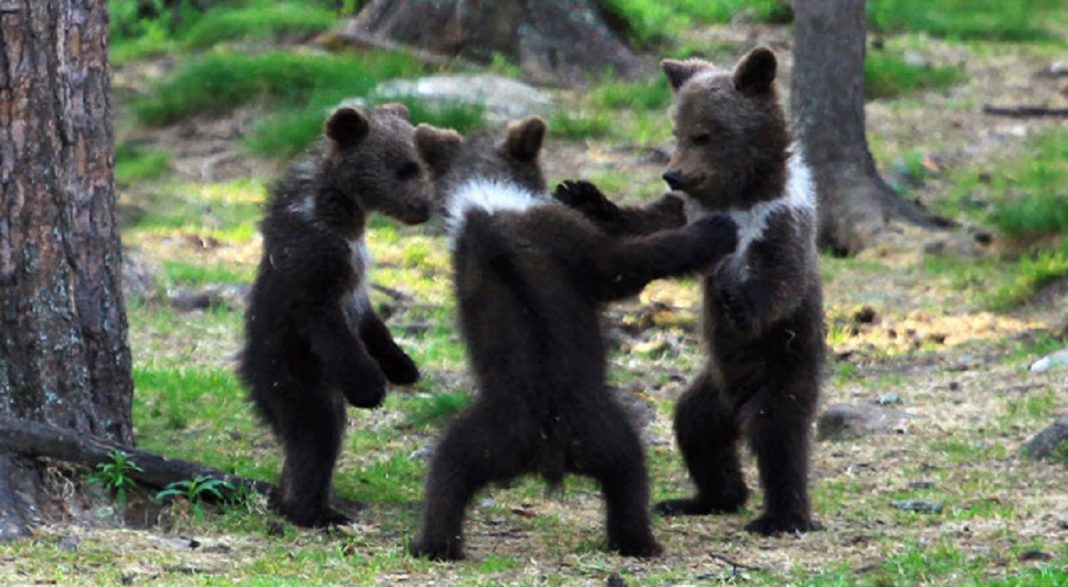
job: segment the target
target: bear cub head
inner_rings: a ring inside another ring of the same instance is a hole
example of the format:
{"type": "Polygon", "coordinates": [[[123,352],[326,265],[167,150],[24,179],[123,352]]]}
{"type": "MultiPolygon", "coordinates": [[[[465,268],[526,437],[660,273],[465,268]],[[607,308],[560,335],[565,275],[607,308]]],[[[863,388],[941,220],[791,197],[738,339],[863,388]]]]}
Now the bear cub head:
{"type": "Polygon", "coordinates": [[[733,71],[726,71],[708,62],[696,59],[683,61],[665,60],[660,64],[675,95],[671,111],[677,143],[666,173],[662,176],[672,189],[685,192],[708,212],[746,209],[758,202],[773,199],[781,195],[785,181],[790,135],[774,87],[777,63],[774,54],[766,47],[756,47],[739,60],[733,71]]]}
{"type": "Polygon", "coordinates": [[[463,183],[473,178],[512,185],[534,194],[543,194],[547,189],[538,157],[546,131],[546,123],[540,117],[528,117],[509,124],[503,138],[494,133],[477,133],[465,138],[455,132],[421,124],[415,130],[415,144],[420,156],[428,166],[435,186],[437,203],[442,206],[446,205],[448,197],[463,183]]]}
{"type": "Polygon", "coordinates": [[[419,224],[429,219],[431,208],[428,194],[432,193],[429,179],[420,164],[413,141],[414,129],[408,120],[409,112],[403,104],[389,104],[372,109],[364,110],[348,107],[338,108],[325,123],[325,134],[328,140],[326,156],[322,158],[319,176],[325,183],[326,192],[335,196],[340,195],[366,212],[376,211],[408,224],[419,224]]]}

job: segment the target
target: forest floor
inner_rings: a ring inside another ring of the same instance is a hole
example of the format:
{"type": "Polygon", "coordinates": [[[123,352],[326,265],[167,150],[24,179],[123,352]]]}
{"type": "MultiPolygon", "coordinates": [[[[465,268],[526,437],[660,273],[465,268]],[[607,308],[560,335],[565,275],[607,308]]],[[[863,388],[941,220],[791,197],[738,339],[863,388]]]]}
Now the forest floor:
{"type": "MultiPolygon", "coordinates": [[[[654,520],[654,532],[666,550],[657,560],[631,560],[605,552],[602,499],[592,482],[571,477],[560,495],[545,495],[537,478],[486,490],[472,503],[465,527],[468,560],[450,565],[413,559],[403,549],[417,528],[427,448],[472,390],[455,326],[448,260],[440,222],[410,229],[376,218],[369,233],[374,281],[402,294],[374,293],[374,303],[390,309],[390,329],[419,364],[425,378],[412,389],[395,389],[380,410],[349,410],[349,428],[334,484],[339,495],[367,502],[352,525],[329,532],[297,530],[252,498],[220,508],[180,499],[125,522],[98,485],[76,521],[43,524],[30,540],[0,546],[0,577],[9,584],[460,584],[601,585],[616,574],[629,585],[776,584],[1068,584],[1068,468],[1022,457],[1020,447],[1068,409],[1068,369],[1031,374],[1028,364],[1068,343],[1068,281],[1031,279],[1042,255],[996,233],[991,244],[978,244],[974,235],[994,232],[976,201],[998,201],[1038,167],[1061,197],[1068,174],[1068,132],[1062,119],[1012,119],[983,115],[983,104],[1068,106],[1068,76],[1049,74],[1051,63],[1068,60],[1065,43],[947,42],[915,34],[882,39],[890,49],[963,71],[964,79],[948,88],[870,101],[867,110],[872,149],[885,175],[910,198],[963,224],[947,233],[903,232],[903,238],[851,258],[821,257],[831,351],[821,405],[887,403],[910,416],[888,433],[814,443],[811,478],[814,514],[826,530],[768,539],[742,530],[763,502],[752,457],[743,462],[753,497],[739,515],[654,520]],[[899,510],[908,501],[936,504],[934,512],[899,510]]],[[[255,104],[150,130],[131,123],[126,93],[175,66],[168,58],[123,65],[115,71],[119,137],[168,154],[167,172],[159,179],[129,181],[120,188],[125,246],[146,277],[146,288],[128,303],[136,386],[134,419],[140,448],[271,481],[278,475],[280,451],[268,431],[258,424],[232,371],[240,344],[244,290],[254,273],[261,245],[255,226],[268,183],[283,164],[249,155],[241,142],[260,114],[255,104]],[[211,307],[188,310],[182,302],[207,292],[211,307]]],[[[606,311],[612,381],[644,424],[654,500],[683,495],[691,491],[671,433],[671,408],[701,365],[697,285],[684,280],[654,283],[635,299],[606,311]]],[[[670,130],[666,109],[659,110],[663,131],[641,140],[614,135],[576,139],[550,136],[543,154],[548,179],[588,178],[632,203],[660,193],[661,150],[670,130]]],[[[738,24],[690,31],[696,40],[727,50],[716,58],[726,65],[757,40],[770,43],[789,65],[789,29],[738,24]]],[[[583,103],[581,93],[554,90],[555,99],[583,103]]]]}

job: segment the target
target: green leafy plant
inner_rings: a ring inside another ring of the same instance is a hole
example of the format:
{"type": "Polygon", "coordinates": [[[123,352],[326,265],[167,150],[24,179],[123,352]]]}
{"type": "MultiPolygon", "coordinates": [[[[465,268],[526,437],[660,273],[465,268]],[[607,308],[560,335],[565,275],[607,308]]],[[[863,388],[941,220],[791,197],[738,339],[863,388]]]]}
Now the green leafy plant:
{"type": "Polygon", "coordinates": [[[125,452],[115,449],[109,453],[110,462],[97,463],[95,472],[90,474],[88,480],[91,485],[100,484],[113,494],[121,506],[125,506],[127,499],[127,491],[138,484],[131,474],[144,471],[141,467],[128,458],[125,452]]]}
{"type": "Polygon", "coordinates": [[[236,491],[233,483],[223,479],[201,475],[193,479],[183,480],[170,483],[162,490],[155,495],[155,501],[162,501],[181,497],[195,505],[199,504],[207,497],[221,502],[225,500],[227,495],[231,495],[236,491]]]}

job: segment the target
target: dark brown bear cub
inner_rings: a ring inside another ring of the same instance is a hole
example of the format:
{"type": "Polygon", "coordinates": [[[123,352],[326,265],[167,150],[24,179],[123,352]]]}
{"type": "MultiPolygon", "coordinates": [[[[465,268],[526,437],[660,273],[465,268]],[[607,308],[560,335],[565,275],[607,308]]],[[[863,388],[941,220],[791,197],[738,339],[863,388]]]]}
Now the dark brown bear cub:
{"type": "Polygon", "coordinates": [[[299,526],[322,526],[346,522],[346,518],[328,506],[332,475],[346,421],[345,404],[371,409],[384,399],[386,380],[399,384],[413,383],[420,377],[415,364],[396,344],[371,306],[368,295],[369,258],[363,236],[367,213],[377,211],[411,224],[427,221],[430,210],[430,186],[414,152],[413,131],[404,106],[392,105],[369,111],[339,108],[326,123],[326,139],[313,147],[272,186],[261,228],[265,247],[246,315],[245,344],[238,371],[259,413],[281,442],[285,453],[279,507],[286,517],[299,526]]]}
{"type": "Polygon", "coordinates": [[[606,504],[608,547],[629,556],[656,556],[661,550],[650,530],[647,477],[640,437],[605,385],[605,350],[599,322],[599,308],[604,302],[636,295],[650,280],[705,269],[735,248],[737,227],[726,216],[710,217],[683,229],[628,239],[612,238],[574,211],[553,201],[547,194],[537,158],[546,125],[534,117],[511,126],[504,141],[482,135],[462,141],[458,135],[421,126],[416,131],[416,144],[431,168],[446,204],[460,325],[478,390],[474,403],[451,423],[439,443],[430,466],[420,535],[411,546],[412,553],[442,560],[463,558],[463,520],[469,500],[489,482],[504,482],[522,474],[536,473],[555,486],[567,472],[592,477],[600,484],[606,504]]]}
{"type": "Polygon", "coordinates": [[[808,169],[791,140],[773,85],[777,63],[771,50],[756,48],[741,60],[732,74],[700,60],[662,62],[676,97],[672,111],[677,146],[664,178],[675,191],[648,209],[617,208],[588,183],[565,183],[556,196],[618,234],[637,234],[680,224],[677,196],[682,196],[689,219],[712,213],[727,213],[740,225],[739,249],[719,263],[704,279],[704,333],[710,352],[706,367],[675,407],[675,429],[679,446],[698,492],[693,498],[661,502],[656,509],[665,515],[738,511],[749,495],[739,467],[737,441],[744,435],[756,455],[765,497],[765,513],[745,528],[761,534],[808,531],[819,526],[811,520],[807,483],[811,423],[817,403],[824,352],[824,335],[821,288],[817,265],[815,199],[808,169]]]}

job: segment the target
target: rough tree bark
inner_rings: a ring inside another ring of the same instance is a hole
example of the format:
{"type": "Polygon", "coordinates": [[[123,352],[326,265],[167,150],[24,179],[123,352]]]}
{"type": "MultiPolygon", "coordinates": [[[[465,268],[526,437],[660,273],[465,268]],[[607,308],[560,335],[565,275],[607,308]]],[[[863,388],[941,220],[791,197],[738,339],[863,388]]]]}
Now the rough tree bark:
{"type": "MultiPolygon", "coordinates": [[[[121,293],[121,252],[114,212],[113,141],[110,117],[107,56],[108,24],[106,0],[0,0],[0,416],[44,423],[128,445],[132,444],[130,354],[126,340],[127,325],[121,293]]],[[[35,464],[10,452],[0,452],[0,540],[23,535],[39,508],[35,464]]]]}
{"type": "Polygon", "coordinates": [[[820,209],[819,238],[821,247],[850,255],[870,245],[887,225],[898,220],[928,227],[939,226],[938,222],[898,196],[879,175],[866,140],[863,89],[866,30],[865,25],[865,0],[793,0],[795,18],[794,67],[791,88],[791,109],[797,133],[814,173],[820,209]]]}
{"type": "Polygon", "coordinates": [[[625,77],[634,74],[640,66],[640,60],[616,35],[608,24],[596,0],[374,0],[360,12],[344,32],[355,37],[375,38],[410,45],[425,51],[487,63],[498,53],[515,59],[528,73],[544,81],[581,82],[590,74],[600,74],[609,66],[625,77]]]}

